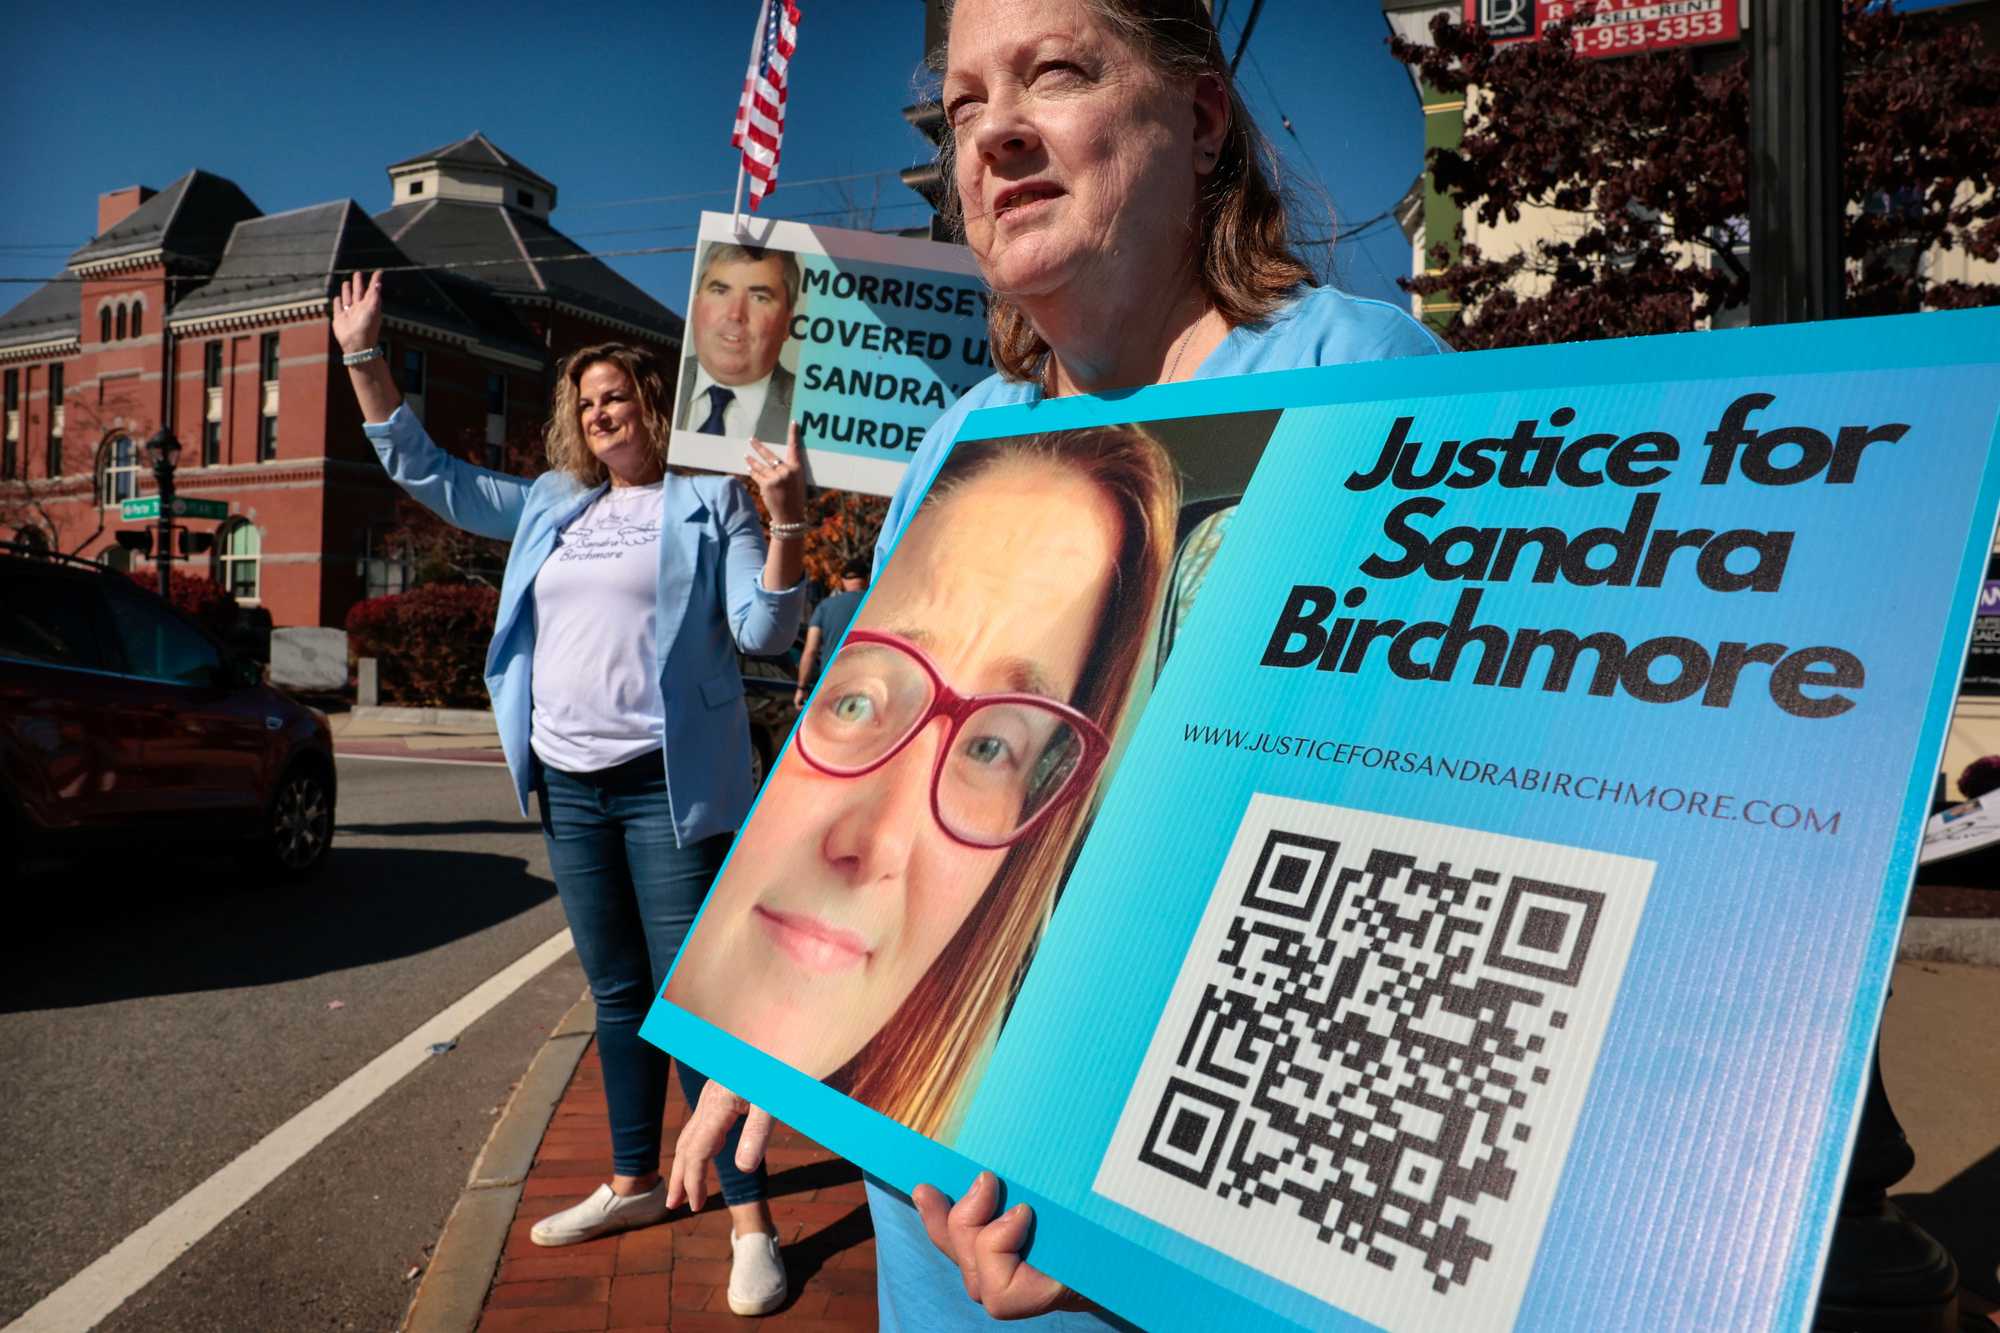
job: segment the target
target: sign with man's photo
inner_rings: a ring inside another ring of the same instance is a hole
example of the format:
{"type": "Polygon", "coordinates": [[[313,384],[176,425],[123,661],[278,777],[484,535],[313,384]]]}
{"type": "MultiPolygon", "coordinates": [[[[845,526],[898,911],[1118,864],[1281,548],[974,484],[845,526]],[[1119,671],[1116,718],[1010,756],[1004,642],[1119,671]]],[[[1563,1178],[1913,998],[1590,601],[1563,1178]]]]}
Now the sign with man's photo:
{"type": "Polygon", "coordinates": [[[1113,400],[1068,398],[974,414],[910,516],[765,785],[642,1032],[902,1192],[926,1182],[957,1198],[983,1167],[1036,1211],[1029,1261],[1139,1327],[1505,1330],[1626,1326],[1637,1307],[1665,1327],[1803,1329],[1810,1323],[1906,899],[2000,507],[2000,311],[1970,311],[1382,362],[1150,388],[1113,400]]]}
{"type": "Polygon", "coordinates": [[[920,239],[704,212],[693,270],[669,451],[672,463],[741,473],[749,439],[782,448],[791,421],[801,425],[814,485],[886,495],[893,492],[929,427],[962,393],[992,372],[986,332],[987,296],[969,252],[962,247],[920,239]]]}

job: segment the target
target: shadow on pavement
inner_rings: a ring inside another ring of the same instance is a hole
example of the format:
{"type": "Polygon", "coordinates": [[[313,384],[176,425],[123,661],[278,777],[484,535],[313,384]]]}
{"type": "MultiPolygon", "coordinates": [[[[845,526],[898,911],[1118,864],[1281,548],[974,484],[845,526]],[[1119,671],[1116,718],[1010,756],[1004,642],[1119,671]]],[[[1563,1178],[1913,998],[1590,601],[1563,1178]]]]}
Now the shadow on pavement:
{"type": "Polygon", "coordinates": [[[528,911],[555,896],[553,883],[530,874],[522,858],[482,853],[336,846],[323,873],[301,885],[253,884],[229,856],[160,858],[143,853],[30,878],[10,897],[12,921],[0,953],[0,1012],[65,1008],[130,998],[283,982],[428,951],[528,911]]]}
{"type": "Polygon", "coordinates": [[[1932,1193],[1894,1195],[1894,1202],[1950,1252],[1960,1268],[1961,1288],[1980,1294],[1989,1305],[2000,1300],[2000,1225],[1996,1225],[1996,1200],[2000,1200],[2000,1148],[1995,1149],[1932,1193]]]}
{"type": "Polygon", "coordinates": [[[795,1302],[812,1278],[838,1253],[867,1241],[874,1233],[866,1203],[856,1205],[851,1211],[827,1225],[784,1246],[783,1255],[791,1290],[791,1301],[795,1302]]]}

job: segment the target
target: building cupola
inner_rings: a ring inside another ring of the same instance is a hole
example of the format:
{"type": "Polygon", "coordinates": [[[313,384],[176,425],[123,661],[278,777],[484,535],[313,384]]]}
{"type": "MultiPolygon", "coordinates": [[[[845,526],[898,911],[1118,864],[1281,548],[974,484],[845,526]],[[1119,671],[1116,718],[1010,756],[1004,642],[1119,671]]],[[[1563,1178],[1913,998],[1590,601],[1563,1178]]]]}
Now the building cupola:
{"type": "Polygon", "coordinates": [[[388,166],[393,206],[420,203],[437,198],[498,205],[545,218],[556,207],[556,186],[493,144],[477,130],[464,139],[388,166]]]}

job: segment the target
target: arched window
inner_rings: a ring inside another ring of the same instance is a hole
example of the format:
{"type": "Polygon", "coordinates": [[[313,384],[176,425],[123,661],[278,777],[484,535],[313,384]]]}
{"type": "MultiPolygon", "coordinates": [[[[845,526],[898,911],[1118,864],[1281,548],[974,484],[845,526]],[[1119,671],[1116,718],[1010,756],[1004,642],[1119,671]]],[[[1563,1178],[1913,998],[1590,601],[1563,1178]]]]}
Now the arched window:
{"type": "Polygon", "coordinates": [[[253,603],[259,600],[261,539],[260,531],[247,520],[239,518],[225,524],[217,535],[217,581],[240,602],[253,603]]]}
{"type": "Polygon", "coordinates": [[[140,469],[139,449],[129,435],[121,434],[108,440],[100,447],[99,464],[102,480],[100,490],[100,503],[107,507],[131,498],[136,494],[138,473],[140,469]]]}
{"type": "Polygon", "coordinates": [[[142,336],[143,330],[143,302],[135,302],[132,308],[130,332],[131,336],[135,338],[142,336]]]}
{"type": "Polygon", "coordinates": [[[124,340],[127,336],[127,307],[121,303],[116,307],[115,324],[115,335],[118,340],[124,340]]]}
{"type": "Polygon", "coordinates": [[[106,342],[112,340],[112,314],[109,306],[100,307],[100,340],[106,342]]]}

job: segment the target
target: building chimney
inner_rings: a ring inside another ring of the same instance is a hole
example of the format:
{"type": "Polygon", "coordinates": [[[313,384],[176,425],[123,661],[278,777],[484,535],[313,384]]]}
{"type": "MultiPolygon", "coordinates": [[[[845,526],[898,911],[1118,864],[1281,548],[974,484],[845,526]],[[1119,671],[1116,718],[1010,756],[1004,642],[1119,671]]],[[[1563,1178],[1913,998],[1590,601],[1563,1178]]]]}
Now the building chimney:
{"type": "Polygon", "coordinates": [[[103,235],[128,217],[157,193],[153,188],[136,185],[100,194],[98,212],[97,235],[103,235]]]}

